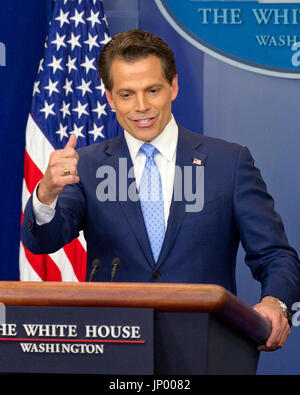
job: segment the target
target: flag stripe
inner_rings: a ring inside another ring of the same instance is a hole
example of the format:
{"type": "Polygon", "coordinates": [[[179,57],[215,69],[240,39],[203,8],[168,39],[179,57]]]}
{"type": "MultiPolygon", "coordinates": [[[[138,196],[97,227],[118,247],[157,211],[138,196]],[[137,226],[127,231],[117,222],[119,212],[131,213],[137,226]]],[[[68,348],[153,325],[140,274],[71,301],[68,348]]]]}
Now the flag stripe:
{"type": "MultiPolygon", "coordinates": [[[[60,272],[60,280],[56,279],[52,280],[53,281],[69,281],[78,282],[79,280],[74,272],[73,267],[70,261],[66,255],[64,249],[60,249],[54,253],[49,254],[49,256],[56,265],[60,272]]],[[[52,279],[53,272],[49,272],[47,267],[47,279],[52,279]]],[[[48,261],[47,260],[46,263],[46,267],[48,263],[48,261]]]]}
{"type": "Polygon", "coordinates": [[[26,130],[26,150],[28,154],[34,162],[40,171],[44,174],[46,170],[48,163],[50,154],[54,151],[53,147],[49,142],[32,117],[29,113],[26,130]]]}
{"type": "MultiPolygon", "coordinates": [[[[21,280],[23,281],[27,280],[36,281],[40,280],[44,281],[48,278],[51,278],[52,281],[62,281],[61,275],[56,265],[52,259],[47,255],[36,255],[30,252],[21,241],[21,250],[20,255],[22,256],[21,265],[22,263],[21,280]]],[[[23,222],[23,213],[21,216],[21,225],[23,222]]]]}
{"type": "Polygon", "coordinates": [[[27,188],[26,184],[26,180],[24,179],[23,178],[22,195],[22,204],[21,221],[21,225],[23,221],[23,215],[26,205],[27,202],[30,197],[30,194],[27,188]]]}
{"type": "Polygon", "coordinates": [[[32,267],[43,281],[47,280],[50,281],[62,281],[62,279],[59,268],[57,266],[54,261],[53,261],[49,255],[36,255],[31,253],[28,249],[24,248],[25,254],[27,259],[32,267]]]}
{"type": "Polygon", "coordinates": [[[24,177],[28,191],[31,195],[32,194],[36,186],[43,176],[43,174],[34,163],[31,158],[28,154],[26,150],[25,149],[24,162],[24,177]]]}
{"type": "MultiPolygon", "coordinates": [[[[86,263],[87,255],[85,250],[81,243],[79,239],[74,239],[71,243],[67,244],[64,248],[64,251],[69,262],[72,262],[72,268],[76,277],[77,281],[84,281],[85,279],[86,267],[86,263]]],[[[63,279],[65,278],[67,282],[68,281],[67,274],[65,275],[63,279]]],[[[72,273],[69,273],[69,279],[71,274],[72,273]]]]}
{"type": "Polygon", "coordinates": [[[20,244],[20,281],[42,281],[41,277],[40,277],[27,258],[25,252],[25,248],[22,242],[20,244]]]}

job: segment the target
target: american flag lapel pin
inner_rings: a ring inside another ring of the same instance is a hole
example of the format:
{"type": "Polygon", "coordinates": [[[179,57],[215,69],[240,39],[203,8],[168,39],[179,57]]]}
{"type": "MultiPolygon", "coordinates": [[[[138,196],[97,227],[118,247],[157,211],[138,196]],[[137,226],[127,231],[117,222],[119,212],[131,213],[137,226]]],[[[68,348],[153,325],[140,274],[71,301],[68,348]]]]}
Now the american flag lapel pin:
{"type": "Polygon", "coordinates": [[[195,164],[201,166],[202,164],[202,160],[198,159],[199,158],[194,158],[193,160],[193,164],[195,164]]]}

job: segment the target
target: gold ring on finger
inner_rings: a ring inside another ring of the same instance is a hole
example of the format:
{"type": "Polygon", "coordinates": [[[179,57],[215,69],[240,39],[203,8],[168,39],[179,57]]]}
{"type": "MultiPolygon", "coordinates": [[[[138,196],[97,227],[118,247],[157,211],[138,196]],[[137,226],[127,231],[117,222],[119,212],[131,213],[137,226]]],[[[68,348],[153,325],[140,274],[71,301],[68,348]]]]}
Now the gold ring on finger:
{"type": "Polygon", "coordinates": [[[68,167],[65,167],[64,170],[64,176],[70,175],[70,171],[68,167]]]}

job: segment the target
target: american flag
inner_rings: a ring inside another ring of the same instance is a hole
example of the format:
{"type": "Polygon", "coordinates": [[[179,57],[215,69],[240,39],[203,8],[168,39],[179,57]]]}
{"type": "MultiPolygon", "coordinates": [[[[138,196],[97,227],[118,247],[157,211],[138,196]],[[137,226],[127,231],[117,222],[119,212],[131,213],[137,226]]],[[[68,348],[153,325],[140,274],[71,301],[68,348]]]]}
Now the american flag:
{"type": "MultiPolygon", "coordinates": [[[[45,47],[44,56],[40,63],[37,78],[34,85],[31,111],[27,121],[22,202],[22,215],[28,199],[35,187],[42,177],[47,167],[50,154],[54,150],[63,148],[72,133],[77,136],[77,147],[81,147],[114,137],[119,134],[121,130],[116,120],[115,113],[111,111],[106,100],[104,86],[97,72],[97,59],[102,48],[110,39],[107,23],[101,0],[55,0],[53,14],[45,47]]],[[[86,272],[86,247],[84,238],[81,233],[80,237],[55,253],[47,255],[34,255],[20,242],[20,281],[84,281],[86,272]]]]}

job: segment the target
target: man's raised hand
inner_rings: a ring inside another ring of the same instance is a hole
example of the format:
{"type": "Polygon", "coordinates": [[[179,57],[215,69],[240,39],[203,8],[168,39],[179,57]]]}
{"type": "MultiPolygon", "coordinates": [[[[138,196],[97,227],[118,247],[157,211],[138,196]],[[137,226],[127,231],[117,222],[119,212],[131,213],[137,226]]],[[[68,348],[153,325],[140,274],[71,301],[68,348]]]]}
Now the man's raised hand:
{"type": "Polygon", "coordinates": [[[61,193],[64,187],[69,184],[79,183],[79,176],[78,178],[77,168],[79,157],[75,149],[77,143],[77,139],[75,135],[71,135],[65,147],[62,149],[57,150],[51,153],[48,166],[43,178],[40,183],[37,192],[37,196],[40,202],[50,206],[52,202],[56,199],[57,195],[61,193]]]}

